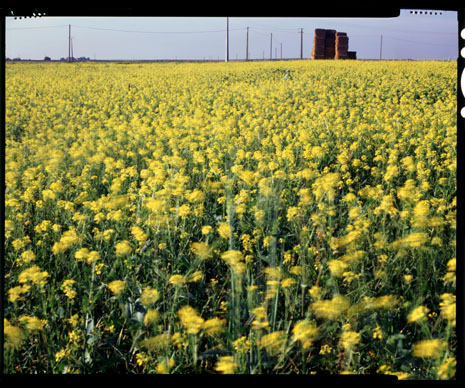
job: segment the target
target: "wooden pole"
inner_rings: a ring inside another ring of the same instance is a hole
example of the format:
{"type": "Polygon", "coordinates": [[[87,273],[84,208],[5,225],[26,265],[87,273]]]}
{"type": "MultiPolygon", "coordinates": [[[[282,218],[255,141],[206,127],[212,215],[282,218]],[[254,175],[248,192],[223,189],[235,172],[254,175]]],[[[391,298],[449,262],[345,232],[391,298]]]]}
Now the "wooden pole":
{"type": "Polygon", "coordinates": [[[382,57],[382,42],[383,38],[381,34],[380,49],[380,58],[379,58],[381,61],[382,57]]]}
{"type": "Polygon", "coordinates": [[[71,61],[71,26],[69,23],[69,30],[68,47],[68,61],[71,61]]]}
{"type": "Polygon", "coordinates": [[[272,60],[272,34],[271,32],[270,39],[270,60],[272,60]]]}
{"type": "Polygon", "coordinates": [[[301,35],[301,44],[300,55],[300,59],[303,59],[303,28],[299,29],[302,31],[300,31],[301,35]]]}
{"type": "Polygon", "coordinates": [[[226,47],[225,52],[225,62],[228,62],[229,60],[229,19],[227,16],[226,21],[226,47]]]}
{"type": "Polygon", "coordinates": [[[248,43],[249,31],[249,27],[247,27],[246,42],[246,61],[248,61],[248,43]]]}

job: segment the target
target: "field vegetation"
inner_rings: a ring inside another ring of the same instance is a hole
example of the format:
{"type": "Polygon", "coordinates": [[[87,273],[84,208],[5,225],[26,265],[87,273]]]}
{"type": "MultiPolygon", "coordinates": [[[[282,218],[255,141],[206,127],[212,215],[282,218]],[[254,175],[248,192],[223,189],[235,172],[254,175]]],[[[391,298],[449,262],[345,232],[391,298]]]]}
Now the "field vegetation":
{"type": "Polygon", "coordinates": [[[175,373],[312,374],[316,373],[391,374],[401,379],[454,379],[456,363],[456,110],[456,62],[369,61],[284,61],[280,62],[119,64],[115,63],[6,63],[5,235],[4,240],[4,373],[175,373]]]}

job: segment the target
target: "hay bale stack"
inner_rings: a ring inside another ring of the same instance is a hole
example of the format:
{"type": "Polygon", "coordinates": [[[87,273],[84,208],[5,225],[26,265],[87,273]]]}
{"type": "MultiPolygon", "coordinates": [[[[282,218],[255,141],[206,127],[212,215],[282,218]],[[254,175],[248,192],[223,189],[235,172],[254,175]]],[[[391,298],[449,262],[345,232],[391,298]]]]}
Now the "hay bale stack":
{"type": "Polygon", "coordinates": [[[315,29],[314,37],[315,35],[315,37],[324,38],[326,37],[326,30],[324,29],[317,29],[319,28],[315,29]]]}
{"type": "Polygon", "coordinates": [[[325,39],[325,59],[334,59],[335,55],[336,32],[336,31],[337,30],[326,30],[325,39]]]}
{"type": "Polygon", "coordinates": [[[335,59],[348,59],[348,43],[349,39],[346,33],[341,32],[337,32],[339,33],[336,33],[335,44],[336,48],[335,53],[335,59]]]}
{"type": "Polygon", "coordinates": [[[348,51],[348,59],[357,59],[356,56],[356,51],[348,51]]]}
{"type": "Polygon", "coordinates": [[[348,59],[348,37],[346,32],[337,32],[336,30],[320,29],[315,29],[313,47],[311,57],[313,59],[348,59]]]}
{"type": "Polygon", "coordinates": [[[313,45],[312,54],[312,59],[324,59],[325,51],[325,44],[326,30],[322,29],[315,29],[313,45]]]}

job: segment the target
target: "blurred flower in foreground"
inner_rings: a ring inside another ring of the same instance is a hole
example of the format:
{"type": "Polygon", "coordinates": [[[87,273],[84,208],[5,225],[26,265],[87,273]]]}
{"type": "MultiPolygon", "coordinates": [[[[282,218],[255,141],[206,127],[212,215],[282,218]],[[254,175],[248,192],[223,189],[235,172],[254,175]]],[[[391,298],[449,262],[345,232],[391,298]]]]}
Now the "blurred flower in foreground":
{"type": "Polygon", "coordinates": [[[447,347],[447,343],[442,340],[438,339],[432,339],[430,340],[424,340],[419,342],[413,346],[413,356],[421,358],[435,358],[440,356],[442,351],[447,347]]]}
{"type": "Polygon", "coordinates": [[[126,284],[124,281],[118,280],[114,280],[108,284],[108,288],[112,291],[111,292],[117,296],[121,294],[125,289],[126,288],[126,284]]]}
{"type": "Polygon", "coordinates": [[[222,373],[223,374],[233,374],[237,368],[239,366],[238,365],[235,361],[233,356],[224,356],[219,358],[218,362],[217,362],[215,370],[222,373]]]}

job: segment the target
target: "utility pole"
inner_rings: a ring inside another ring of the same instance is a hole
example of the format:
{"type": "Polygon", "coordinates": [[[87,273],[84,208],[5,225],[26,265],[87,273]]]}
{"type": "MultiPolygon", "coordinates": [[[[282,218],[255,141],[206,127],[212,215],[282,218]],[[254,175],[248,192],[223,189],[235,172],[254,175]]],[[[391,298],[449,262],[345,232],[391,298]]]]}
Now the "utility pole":
{"type": "Polygon", "coordinates": [[[380,48],[380,59],[379,57],[380,61],[382,58],[382,42],[383,38],[381,33],[380,48]]]}
{"type": "Polygon", "coordinates": [[[272,60],[272,34],[271,32],[270,39],[270,60],[272,60]]]}
{"type": "Polygon", "coordinates": [[[249,27],[247,27],[246,42],[246,56],[245,60],[248,61],[248,43],[249,31],[249,27]]]}
{"type": "Polygon", "coordinates": [[[300,28],[301,40],[300,58],[301,59],[303,59],[303,28],[300,28]]]}
{"type": "Polygon", "coordinates": [[[280,55],[282,61],[282,43],[280,43],[280,55]]]}
{"type": "Polygon", "coordinates": [[[226,17],[226,47],[225,58],[225,62],[228,62],[229,60],[229,19],[230,18],[226,17]]]}
{"type": "Polygon", "coordinates": [[[69,23],[69,30],[68,47],[68,61],[71,61],[71,26],[69,23]]]}

